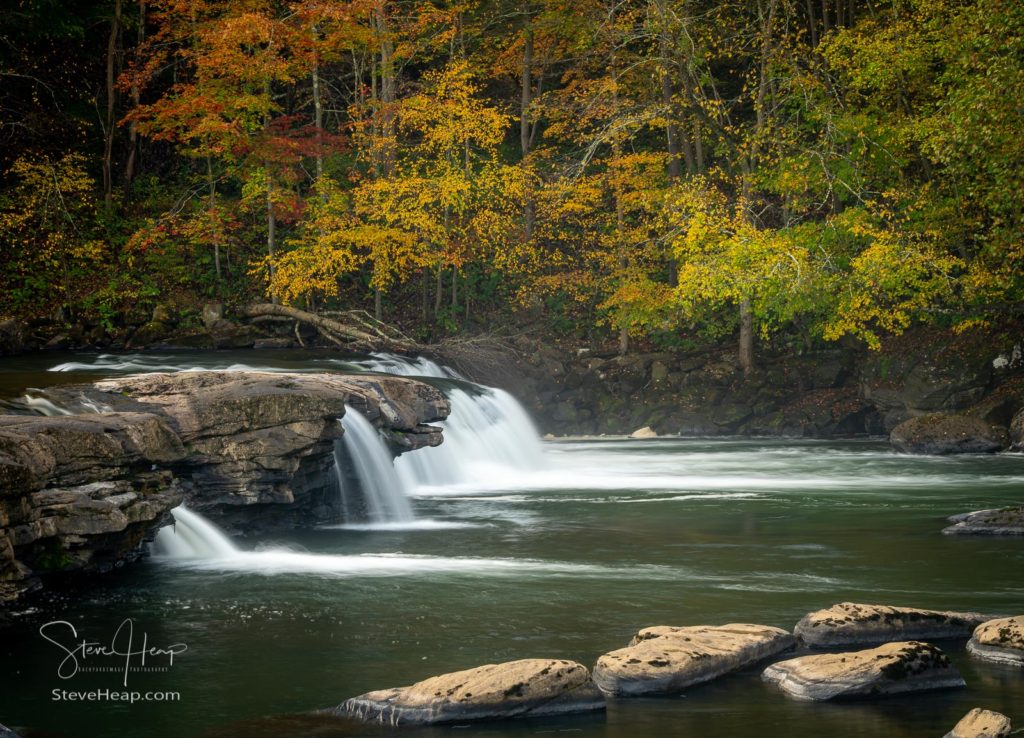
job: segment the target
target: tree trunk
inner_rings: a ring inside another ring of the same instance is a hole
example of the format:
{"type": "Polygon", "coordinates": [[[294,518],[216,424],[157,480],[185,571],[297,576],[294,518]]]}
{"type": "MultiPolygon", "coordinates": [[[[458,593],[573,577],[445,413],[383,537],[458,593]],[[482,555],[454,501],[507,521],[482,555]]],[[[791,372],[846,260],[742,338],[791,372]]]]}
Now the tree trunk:
{"type": "Polygon", "coordinates": [[[403,352],[417,352],[425,348],[413,340],[403,337],[396,338],[386,335],[382,330],[386,327],[372,325],[368,320],[356,317],[345,323],[301,310],[290,306],[263,303],[251,305],[241,310],[242,315],[251,318],[257,318],[271,316],[289,318],[315,327],[335,343],[351,342],[371,350],[383,350],[403,352]]]}
{"type": "Polygon", "coordinates": [[[380,287],[374,287],[374,316],[377,321],[382,321],[382,295],[380,287]]]}
{"type": "MultiPolygon", "coordinates": [[[[268,173],[267,196],[267,251],[268,255],[271,259],[270,266],[270,274],[272,279],[276,271],[272,260],[275,254],[276,238],[276,219],[274,211],[272,198],[273,188],[272,182],[269,178],[269,170],[268,173]]],[[[271,298],[273,303],[277,303],[277,296],[272,294],[271,298]]]]}
{"type": "Polygon", "coordinates": [[[118,39],[120,35],[122,8],[122,0],[116,0],[108,40],[106,66],[106,114],[104,126],[104,150],[102,166],[104,201],[108,206],[111,202],[113,186],[112,167],[113,145],[115,129],[115,123],[114,119],[116,98],[116,68],[118,39]]]}
{"type": "Polygon", "coordinates": [[[451,306],[454,314],[458,307],[458,268],[453,265],[451,279],[451,306]]]}
{"type": "MultiPolygon", "coordinates": [[[[521,104],[520,119],[520,138],[523,167],[527,166],[527,160],[531,149],[532,135],[528,112],[529,107],[532,101],[532,76],[534,45],[534,35],[528,6],[524,6],[524,11],[527,15],[524,30],[524,45],[522,71],[521,104]]],[[[529,187],[524,194],[523,213],[523,220],[524,240],[529,241],[533,236],[535,225],[535,205],[529,187]]]]}
{"type": "MultiPolygon", "coordinates": [[[[311,76],[314,108],[314,123],[316,135],[316,143],[315,166],[317,182],[321,182],[323,175],[323,110],[320,87],[319,60],[318,52],[314,51],[311,76]]],[[[313,24],[312,31],[314,44],[318,43],[319,38],[317,25],[313,24]]]]}
{"type": "MultiPolygon", "coordinates": [[[[213,175],[211,156],[207,155],[206,160],[208,184],[208,209],[212,212],[215,202],[216,184],[213,175]]],[[[219,284],[222,276],[221,269],[221,265],[220,244],[216,240],[213,245],[214,249],[215,267],[216,278],[219,284]]]]}
{"type": "Polygon", "coordinates": [[[438,265],[436,273],[435,299],[434,308],[434,312],[435,320],[440,314],[443,298],[443,284],[442,280],[443,274],[443,265],[438,265]]]}
{"type": "MultiPolygon", "coordinates": [[[[138,123],[134,120],[130,120],[128,128],[128,136],[129,142],[127,160],[125,166],[124,185],[126,200],[134,179],[138,154],[138,123]]],[[[137,33],[137,48],[141,48],[145,38],[146,6],[146,0],[139,0],[139,17],[137,33]]],[[[138,83],[133,75],[130,93],[133,109],[137,109],[140,103],[140,89],[138,83]]]]}
{"type": "Polygon", "coordinates": [[[750,300],[745,298],[740,303],[739,362],[741,368],[745,377],[751,375],[754,370],[754,350],[753,327],[753,318],[750,300]]]}

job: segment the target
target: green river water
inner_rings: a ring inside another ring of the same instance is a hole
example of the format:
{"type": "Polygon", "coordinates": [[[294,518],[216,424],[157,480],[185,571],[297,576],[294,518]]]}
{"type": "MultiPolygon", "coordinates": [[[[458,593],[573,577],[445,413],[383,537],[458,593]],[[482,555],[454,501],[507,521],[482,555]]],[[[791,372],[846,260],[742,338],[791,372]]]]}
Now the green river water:
{"type": "MultiPolygon", "coordinates": [[[[156,558],[43,598],[0,622],[0,721],[33,736],[194,738],[389,735],[424,737],[563,734],[592,738],[847,736],[940,737],[974,705],[999,710],[1024,723],[1024,671],[969,659],[960,642],[942,644],[966,678],[968,689],[841,704],[796,703],[760,681],[757,667],[670,698],[611,700],[606,714],[393,732],[309,714],[371,689],[403,685],[434,674],[525,657],[570,658],[591,666],[599,654],[625,645],[642,626],[753,622],[791,628],[805,612],[845,601],[1018,614],[1024,611],[1024,541],[941,536],[945,515],[1017,502],[1024,498],[1024,457],[1016,455],[946,458],[898,456],[877,440],[819,441],[780,439],[597,439],[544,442],[540,464],[531,470],[492,467],[479,482],[411,490],[416,522],[393,529],[318,529],[238,544],[258,553],[223,563],[156,558]],[[127,617],[151,644],[187,644],[168,672],[130,674],[131,690],[177,690],[179,702],[128,704],[54,701],[52,690],[117,687],[121,676],[81,673],[67,681],[56,676],[62,653],[39,634],[40,626],[55,619],[72,622],[81,636],[102,641],[127,617]]],[[[137,368],[37,374],[41,366],[23,361],[0,364],[0,386],[10,397],[22,388],[137,368]]],[[[219,369],[236,362],[320,367],[316,360],[248,353],[218,357],[219,369]]],[[[179,366],[204,359],[177,355],[166,362],[179,366]]]]}

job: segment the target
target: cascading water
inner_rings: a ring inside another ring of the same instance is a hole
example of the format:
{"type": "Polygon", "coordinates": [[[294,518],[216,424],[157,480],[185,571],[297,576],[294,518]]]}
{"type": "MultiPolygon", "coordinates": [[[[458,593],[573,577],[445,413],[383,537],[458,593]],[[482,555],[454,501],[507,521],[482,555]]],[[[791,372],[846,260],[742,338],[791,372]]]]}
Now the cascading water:
{"type": "Polygon", "coordinates": [[[335,447],[335,471],[340,489],[346,520],[352,521],[361,517],[371,523],[399,523],[413,520],[413,512],[402,481],[397,473],[392,457],[378,431],[363,415],[347,405],[346,412],[341,421],[345,434],[335,447]],[[354,485],[358,485],[358,499],[351,493],[354,485]],[[344,470],[351,470],[352,474],[346,475],[344,470]],[[360,502],[363,510],[357,509],[360,502]]]}
{"type": "Polygon", "coordinates": [[[236,557],[241,553],[224,533],[205,518],[181,505],[171,511],[175,521],[174,525],[161,528],[152,545],[152,551],[155,555],[175,559],[220,559],[236,557]]]}
{"type": "Polygon", "coordinates": [[[400,457],[395,464],[399,477],[408,489],[420,486],[435,486],[490,481],[497,475],[506,476],[513,473],[540,469],[543,465],[542,450],[538,432],[524,409],[509,393],[499,389],[473,385],[453,371],[422,358],[410,360],[395,356],[378,355],[366,366],[371,370],[404,376],[460,380],[461,386],[452,386],[445,390],[451,405],[451,415],[439,424],[443,429],[444,441],[439,447],[427,448],[400,457]]]}

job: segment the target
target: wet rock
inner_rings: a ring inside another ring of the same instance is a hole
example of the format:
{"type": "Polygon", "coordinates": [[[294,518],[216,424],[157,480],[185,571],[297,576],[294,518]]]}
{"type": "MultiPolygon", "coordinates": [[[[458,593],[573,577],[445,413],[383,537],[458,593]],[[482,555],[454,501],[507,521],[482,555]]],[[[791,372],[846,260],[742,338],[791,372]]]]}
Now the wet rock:
{"type": "Polygon", "coordinates": [[[1024,667],[1024,615],[1006,618],[991,620],[980,625],[974,632],[968,644],[968,651],[973,655],[985,660],[1024,667]]]}
{"type": "Polygon", "coordinates": [[[294,347],[295,343],[292,339],[283,337],[278,337],[274,338],[260,338],[256,340],[253,346],[254,349],[289,349],[294,347]]]}
{"type": "Polygon", "coordinates": [[[594,680],[600,689],[608,694],[629,696],[674,693],[738,670],[790,648],[796,643],[794,637],[784,630],[768,626],[745,624],[731,624],[722,626],[703,626],[681,627],[659,626],[641,630],[628,647],[602,655],[594,667],[594,680]]]}
{"type": "Polygon", "coordinates": [[[1,724],[0,725],[0,738],[19,738],[18,734],[12,730],[1,724]]]}
{"type": "Polygon", "coordinates": [[[803,643],[816,648],[827,648],[915,639],[944,639],[967,638],[976,626],[990,619],[990,615],[971,612],[948,612],[899,607],[850,603],[839,603],[829,608],[809,613],[796,625],[794,633],[803,643]]]}
{"type": "Polygon", "coordinates": [[[913,641],[892,643],[862,651],[804,656],[774,664],[761,673],[764,680],[781,688],[788,695],[800,700],[823,701],[846,698],[889,695],[939,689],[965,687],[965,682],[944,653],[934,645],[913,641]]]}
{"type": "Polygon", "coordinates": [[[931,414],[909,419],[901,423],[892,430],[889,441],[896,450],[906,453],[939,455],[969,453],[994,453],[1006,448],[1010,441],[1005,428],[987,422],[980,418],[963,415],[931,414]]]}
{"type": "Polygon", "coordinates": [[[645,426],[632,432],[629,437],[636,439],[642,439],[655,438],[659,435],[649,426],[645,426]]]}
{"type": "Polygon", "coordinates": [[[962,718],[952,730],[943,737],[946,738],[1003,738],[1011,734],[1012,728],[1010,719],[1000,713],[978,708],[974,708],[962,718]]]}
{"type": "Polygon", "coordinates": [[[430,678],[410,686],[370,692],[348,700],[336,708],[336,712],[368,722],[397,726],[543,716],[605,709],[604,698],[594,685],[586,668],[578,663],[564,660],[526,659],[499,664],[492,664],[430,678]]]}
{"type": "Polygon", "coordinates": [[[949,535],[982,535],[1005,536],[1024,536],[1024,506],[1002,508],[976,511],[953,516],[947,519],[954,524],[942,530],[943,533],[949,535]]]}

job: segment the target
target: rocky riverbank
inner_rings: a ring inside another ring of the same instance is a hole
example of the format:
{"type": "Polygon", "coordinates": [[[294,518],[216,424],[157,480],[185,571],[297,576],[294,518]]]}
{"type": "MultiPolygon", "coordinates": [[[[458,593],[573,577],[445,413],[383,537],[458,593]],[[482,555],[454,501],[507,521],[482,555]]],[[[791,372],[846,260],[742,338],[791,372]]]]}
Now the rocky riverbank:
{"type": "Polygon", "coordinates": [[[0,415],[0,603],[13,600],[51,579],[74,574],[107,572],[141,557],[158,528],[170,522],[169,510],[184,501],[236,534],[312,524],[340,516],[331,474],[334,441],[344,433],[339,421],[350,405],[386,434],[397,454],[442,442],[440,429],[427,424],[447,417],[450,407],[440,390],[409,378],[245,372],[182,373],[138,376],[54,389],[50,398],[66,407],[90,408],[90,413],[50,417],[0,415]]]}

